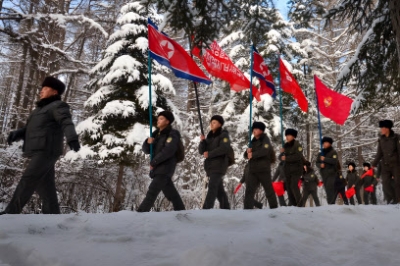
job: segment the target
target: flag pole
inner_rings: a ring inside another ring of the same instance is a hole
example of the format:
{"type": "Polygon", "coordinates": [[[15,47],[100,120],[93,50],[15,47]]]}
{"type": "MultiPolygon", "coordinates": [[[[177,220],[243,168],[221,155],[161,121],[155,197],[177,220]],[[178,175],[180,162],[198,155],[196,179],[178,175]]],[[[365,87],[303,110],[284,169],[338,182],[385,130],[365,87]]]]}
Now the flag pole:
{"type": "MultiPolygon", "coordinates": [[[[151,81],[152,83],[151,74],[152,66],[151,62],[150,49],[148,51],[148,71],[149,79],[148,77],[149,89],[149,115],[150,133],[150,138],[152,138],[152,122],[153,124],[152,117],[152,96],[151,81]]],[[[150,158],[152,161],[153,157],[153,144],[150,144],[150,158]]]]}
{"type": "Polygon", "coordinates": [[[253,67],[254,59],[253,57],[254,47],[255,46],[251,45],[251,56],[250,75],[250,90],[249,97],[250,107],[249,114],[250,112],[249,123],[249,138],[248,147],[251,148],[251,144],[252,128],[251,130],[252,124],[252,110],[253,94],[252,96],[253,88],[252,82],[253,74],[253,67]]]}
{"type": "Polygon", "coordinates": [[[314,75],[314,83],[316,99],[316,103],[318,118],[318,125],[320,141],[320,151],[323,156],[322,138],[322,130],[320,116],[319,106],[318,99],[318,95],[316,89],[316,75],[314,75]]]}
{"type": "Polygon", "coordinates": [[[284,142],[283,125],[283,111],[282,94],[281,80],[280,71],[280,56],[278,52],[278,63],[279,69],[278,74],[279,88],[277,89],[279,89],[280,107],[280,119],[281,137],[282,147],[284,146],[284,142]]]}

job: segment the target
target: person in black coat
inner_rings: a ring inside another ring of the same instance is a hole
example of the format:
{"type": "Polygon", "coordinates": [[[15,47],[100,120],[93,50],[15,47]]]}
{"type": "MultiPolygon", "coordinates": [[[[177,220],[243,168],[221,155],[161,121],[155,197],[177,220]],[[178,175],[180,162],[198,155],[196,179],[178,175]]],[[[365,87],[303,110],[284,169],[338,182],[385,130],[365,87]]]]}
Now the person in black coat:
{"type": "MultiPolygon", "coordinates": [[[[354,162],[350,162],[348,165],[348,169],[346,178],[347,184],[347,189],[354,188],[356,192],[356,196],[358,204],[362,204],[360,193],[361,185],[360,187],[361,181],[361,180],[355,168],[356,168],[356,166],[354,162]]],[[[354,196],[350,198],[350,204],[355,205],[354,196]]]]}
{"type": "Polygon", "coordinates": [[[370,203],[370,199],[373,205],[377,204],[376,194],[374,193],[376,189],[377,181],[376,177],[373,172],[369,171],[371,170],[371,164],[367,163],[363,163],[364,170],[363,174],[361,178],[361,183],[364,187],[364,204],[367,205],[370,203]],[[373,191],[372,192],[368,191],[368,190],[372,189],[373,191]]]}
{"type": "Polygon", "coordinates": [[[335,189],[333,201],[329,204],[335,204],[336,200],[338,194],[340,194],[342,198],[345,205],[349,205],[348,200],[345,193],[346,184],[347,184],[346,180],[340,172],[336,175],[334,183],[334,189],[335,189]]]}
{"type": "Polygon", "coordinates": [[[230,148],[230,140],[228,131],[223,129],[224,120],[222,116],[218,115],[215,115],[211,118],[210,125],[211,130],[205,138],[204,134],[200,136],[201,141],[199,145],[199,153],[205,158],[204,165],[206,173],[209,178],[208,191],[203,205],[203,209],[209,209],[214,208],[215,200],[218,199],[221,209],[230,209],[229,201],[223,185],[223,178],[226,173],[228,166],[228,155],[230,148]]]}
{"type": "Polygon", "coordinates": [[[301,179],[303,182],[302,181],[303,187],[303,192],[302,199],[299,205],[298,206],[304,207],[309,196],[310,195],[312,195],[314,201],[316,206],[320,206],[320,202],[317,194],[318,188],[319,180],[314,171],[312,167],[310,162],[306,161],[304,164],[304,171],[301,179]]]}
{"type": "MultiPolygon", "coordinates": [[[[246,164],[242,178],[240,181],[241,184],[244,184],[246,182],[246,178],[248,178],[249,172],[249,166],[250,165],[246,164]]],[[[262,203],[256,200],[254,200],[254,207],[259,208],[257,209],[262,209],[263,205],[262,203]]]]}
{"type": "Polygon", "coordinates": [[[271,209],[279,207],[278,205],[271,181],[271,164],[275,162],[275,154],[269,138],[264,132],[266,127],[264,123],[260,122],[254,122],[252,126],[253,137],[251,141],[251,148],[248,148],[244,153],[244,158],[248,160],[249,174],[247,179],[246,177],[246,186],[244,204],[244,209],[254,209],[254,196],[260,184],[263,186],[269,205],[271,209]]]}
{"type": "Polygon", "coordinates": [[[67,142],[72,150],[79,151],[80,146],[73,122],[72,121],[69,105],[61,100],[61,95],[65,90],[65,86],[63,82],[53,77],[46,77],[42,84],[42,88],[40,92],[40,100],[36,103],[36,107],[30,115],[24,127],[10,133],[7,140],[10,146],[14,141],[23,140],[23,155],[30,159],[28,164],[10,202],[2,214],[17,214],[21,212],[23,208],[36,190],[42,202],[42,212],[45,214],[59,214],[60,210],[55,185],[55,164],[59,157],[63,152],[63,145],[64,135],[66,136],[67,142]]]}
{"type": "Polygon", "coordinates": [[[171,124],[174,120],[174,117],[172,113],[168,111],[163,111],[158,114],[157,125],[157,130],[153,132],[153,138],[147,138],[142,145],[142,149],[145,154],[150,154],[150,145],[153,145],[153,157],[150,162],[150,176],[152,179],[145,197],[137,210],[139,212],[148,212],[153,206],[160,192],[162,191],[167,199],[172,202],[175,211],[185,210],[184,204],[172,181],[172,177],[175,171],[177,160],[176,156],[179,146],[181,136],[179,132],[172,128],[171,124]]]}

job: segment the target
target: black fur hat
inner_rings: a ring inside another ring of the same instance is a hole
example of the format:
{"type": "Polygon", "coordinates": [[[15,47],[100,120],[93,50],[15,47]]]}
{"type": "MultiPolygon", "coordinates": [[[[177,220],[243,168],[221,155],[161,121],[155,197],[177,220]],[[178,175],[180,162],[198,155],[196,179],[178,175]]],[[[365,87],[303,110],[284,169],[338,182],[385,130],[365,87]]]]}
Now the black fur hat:
{"type": "Polygon", "coordinates": [[[166,118],[170,123],[171,124],[173,123],[175,119],[174,118],[174,114],[173,116],[172,112],[168,111],[163,111],[159,113],[158,116],[162,116],[166,118]]]}
{"type": "Polygon", "coordinates": [[[332,138],[328,137],[323,137],[322,139],[322,143],[327,142],[329,142],[331,144],[334,142],[332,138]]]}
{"type": "Polygon", "coordinates": [[[214,115],[214,117],[213,115],[210,121],[214,120],[218,121],[221,125],[222,127],[224,124],[224,118],[222,116],[218,115],[214,115]]]}
{"type": "Polygon", "coordinates": [[[49,76],[45,78],[42,84],[42,88],[45,87],[50,87],[58,92],[59,95],[61,95],[64,93],[65,89],[65,85],[63,82],[56,78],[49,76]]]}
{"type": "Polygon", "coordinates": [[[266,128],[266,125],[262,122],[253,122],[252,129],[252,130],[257,129],[259,129],[263,131],[264,132],[266,128]]]}
{"type": "Polygon", "coordinates": [[[354,170],[356,168],[356,164],[353,162],[349,162],[348,165],[349,167],[350,165],[353,166],[354,170]]]}
{"type": "Polygon", "coordinates": [[[393,126],[393,121],[391,120],[382,120],[380,121],[379,122],[379,127],[382,128],[387,128],[391,129],[393,126]]]}
{"type": "Polygon", "coordinates": [[[363,163],[363,167],[368,167],[370,169],[371,168],[371,164],[369,163],[365,163],[367,162],[363,163]]]}
{"type": "Polygon", "coordinates": [[[285,132],[285,136],[290,135],[294,137],[295,139],[297,136],[298,131],[294,129],[288,128],[290,129],[286,129],[285,132]]]}

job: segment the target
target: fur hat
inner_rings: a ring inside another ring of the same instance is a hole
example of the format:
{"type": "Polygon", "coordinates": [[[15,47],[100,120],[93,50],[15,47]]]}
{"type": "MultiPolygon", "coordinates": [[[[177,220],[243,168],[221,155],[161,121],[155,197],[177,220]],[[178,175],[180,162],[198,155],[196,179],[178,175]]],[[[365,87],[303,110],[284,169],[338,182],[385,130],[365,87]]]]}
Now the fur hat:
{"type": "Polygon", "coordinates": [[[45,78],[42,84],[42,88],[45,87],[49,87],[57,91],[59,95],[62,95],[64,93],[65,89],[65,85],[63,82],[56,78],[49,76],[45,78]]]}
{"type": "Polygon", "coordinates": [[[353,166],[354,170],[356,168],[356,164],[353,162],[349,162],[348,165],[349,167],[350,165],[353,166]]]}
{"type": "Polygon", "coordinates": [[[364,162],[363,165],[363,167],[368,167],[370,169],[371,168],[371,164],[369,163],[364,162]]]}
{"type": "Polygon", "coordinates": [[[382,120],[380,121],[379,122],[379,127],[382,128],[387,128],[391,129],[393,126],[393,121],[391,120],[382,120]]]}
{"type": "Polygon", "coordinates": [[[288,128],[290,129],[286,129],[285,132],[285,136],[290,135],[294,137],[295,139],[297,136],[298,131],[294,129],[288,128]]]}
{"type": "Polygon", "coordinates": [[[327,142],[329,142],[331,144],[334,142],[332,138],[328,137],[323,137],[322,139],[322,143],[327,142]]]}
{"type": "Polygon", "coordinates": [[[162,116],[166,118],[170,123],[171,124],[173,123],[175,119],[174,118],[174,114],[173,116],[172,112],[168,111],[163,111],[159,113],[158,116],[162,116]]]}
{"type": "Polygon", "coordinates": [[[221,124],[222,127],[224,124],[224,118],[222,116],[218,115],[214,115],[214,117],[213,115],[210,121],[216,120],[217,121],[221,124]]]}
{"type": "Polygon", "coordinates": [[[266,128],[266,125],[262,122],[253,122],[252,129],[252,130],[257,129],[259,129],[264,132],[266,128]]]}

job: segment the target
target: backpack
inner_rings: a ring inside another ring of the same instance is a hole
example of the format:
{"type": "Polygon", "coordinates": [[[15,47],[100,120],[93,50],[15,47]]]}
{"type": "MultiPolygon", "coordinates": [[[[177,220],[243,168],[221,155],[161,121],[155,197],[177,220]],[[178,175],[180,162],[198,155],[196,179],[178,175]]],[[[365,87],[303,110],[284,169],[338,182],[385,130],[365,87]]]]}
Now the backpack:
{"type": "Polygon", "coordinates": [[[235,156],[234,151],[231,145],[229,145],[229,149],[227,154],[228,160],[228,166],[233,166],[231,165],[235,164],[235,156]]]}
{"type": "Polygon", "coordinates": [[[176,155],[177,164],[178,163],[179,163],[183,161],[185,157],[185,155],[184,146],[181,138],[179,138],[178,147],[178,148],[175,155],[176,155]]]}

